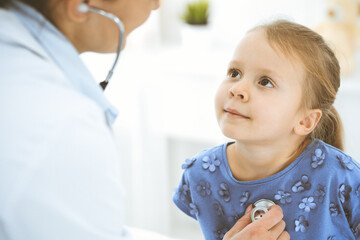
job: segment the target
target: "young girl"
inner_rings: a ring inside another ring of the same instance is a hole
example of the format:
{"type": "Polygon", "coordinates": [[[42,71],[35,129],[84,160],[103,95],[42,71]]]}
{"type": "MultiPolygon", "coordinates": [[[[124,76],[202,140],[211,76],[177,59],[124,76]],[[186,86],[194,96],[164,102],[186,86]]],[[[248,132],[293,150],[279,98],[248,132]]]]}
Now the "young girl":
{"type": "Polygon", "coordinates": [[[306,27],[282,20],[268,24],[259,26],[248,32],[236,49],[232,60],[229,65],[227,76],[218,89],[215,101],[217,119],[223,134],[235,141],[202,151],[183,165],[184,172],[180,184],[173,197],[175,204],[188,215],[199,221],[206,240],[223,239],[224,235],[244,213],[247,206],[261,199],[271,200],[282,207],[286,228],[292,239],[360,239],[360,165],[349,156],[342,152],[343,146],[341,121],[333,105],[337,91],[340,85],[340,71],[338,61],[321,36],[306,27]]]}

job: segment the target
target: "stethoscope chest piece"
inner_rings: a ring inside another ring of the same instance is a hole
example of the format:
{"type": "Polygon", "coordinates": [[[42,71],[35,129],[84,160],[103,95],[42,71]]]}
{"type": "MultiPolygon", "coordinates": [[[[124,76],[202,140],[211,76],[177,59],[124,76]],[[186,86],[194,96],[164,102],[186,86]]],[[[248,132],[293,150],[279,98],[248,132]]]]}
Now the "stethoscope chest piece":
{"type": "Polygon", "coordinates": [[[260,199],[254,203],[255,207],[254,208],[251,212],[251,216],[252,222],[253,222],[261,218],[268,210],[270,206],[275,205],[275,204],[273,201],[265,199],[260,199]]]}

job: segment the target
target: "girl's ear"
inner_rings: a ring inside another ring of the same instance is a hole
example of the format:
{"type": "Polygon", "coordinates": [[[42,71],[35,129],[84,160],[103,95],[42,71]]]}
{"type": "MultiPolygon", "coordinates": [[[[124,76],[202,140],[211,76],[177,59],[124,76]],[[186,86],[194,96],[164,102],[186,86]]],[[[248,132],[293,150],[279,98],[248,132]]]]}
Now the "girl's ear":
{"type": "Polygon", "coordinates": [[[311,133],[317,125],[322,115],[322,111],[319,109],[312,109],[307,111],[305,117],[299,121],[297,125],[294,128],[294,132],[298,135],[305,136],[311,133]]]}

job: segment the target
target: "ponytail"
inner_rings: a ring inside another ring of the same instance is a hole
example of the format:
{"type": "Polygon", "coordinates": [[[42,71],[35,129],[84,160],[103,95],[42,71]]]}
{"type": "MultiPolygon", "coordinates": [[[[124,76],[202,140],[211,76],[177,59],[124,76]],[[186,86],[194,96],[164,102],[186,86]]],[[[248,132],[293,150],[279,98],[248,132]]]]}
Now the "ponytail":
{"type": "Polygon", "coordinates": [[[313,138],[317,138],[343,151],[344,149],[344,141],[343,143],[344,132],[342,122],[338,113],[334,106],[331,106],[330,109],[325,110],[325,112],[323,109],[323,115],[320,120],[318,124],[314,130],[311,134],[312,139],[313,138]]]}

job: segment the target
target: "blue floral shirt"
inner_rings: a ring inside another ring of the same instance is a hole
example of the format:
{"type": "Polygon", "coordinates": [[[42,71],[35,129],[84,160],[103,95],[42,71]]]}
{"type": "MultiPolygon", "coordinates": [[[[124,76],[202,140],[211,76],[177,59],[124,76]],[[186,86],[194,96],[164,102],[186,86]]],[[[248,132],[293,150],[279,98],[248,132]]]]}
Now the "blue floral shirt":
{"type": "Polygon", "coordinates": [[[238,181],[232,175],[227,161],[226,152],[227,143],[201,152],[193,158],[186,160],[182,167],[184,171],[181,181],[173,196],[174,203],[184,212],[198,221],[206,240],[223,239],[225,234],[243,214],[248,205],[260,199],[269,199],[282,207],[287,230],[292,238],[297,240],[306,239],[328,240],[339,239],[360,239],[360,233],[357,228],[360,223],[360,165],[350,157],[339,150],[319,140],[315,139],[304,151],[301,155],[284,170],[270,177],[253,181],[238,181]]]}

